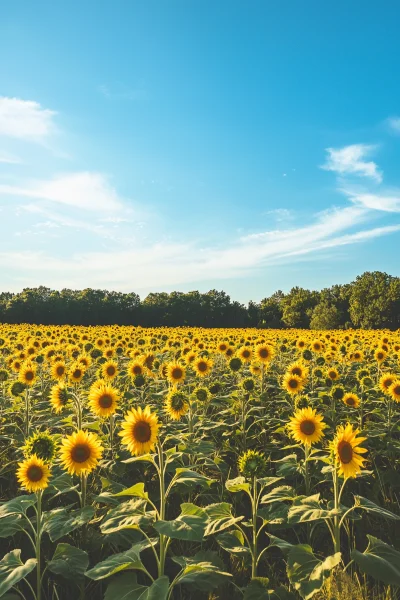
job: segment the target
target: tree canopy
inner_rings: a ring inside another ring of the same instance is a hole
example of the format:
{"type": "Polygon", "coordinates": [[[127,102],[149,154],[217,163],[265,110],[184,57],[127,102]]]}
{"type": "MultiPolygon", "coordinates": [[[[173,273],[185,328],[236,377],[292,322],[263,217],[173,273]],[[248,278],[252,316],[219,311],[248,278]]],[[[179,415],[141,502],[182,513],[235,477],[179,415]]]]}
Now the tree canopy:
{"type": "Polygon", "coordinates": [[[10,323],[101,325],[115,324],[126,325],[161,326],[238,327],[331,329],[354,327],[400,329],[400,278],[376,271],[363,273],[350,284],[337,285],[318,291],[312,291],[296,286],[286,293],[280,290],[258,303],[250,301],[247,306],[231,299],[224,291],[211,290],[205,294],[198,291],[168,293],[164,292],[152,293],[142,300],[135,292],[126,293],[92,289],[77,290],[65,289],[58,291],[42,286],[35,288],[25,288],[20,293],[0,292],[0,322],[10,323]]]}

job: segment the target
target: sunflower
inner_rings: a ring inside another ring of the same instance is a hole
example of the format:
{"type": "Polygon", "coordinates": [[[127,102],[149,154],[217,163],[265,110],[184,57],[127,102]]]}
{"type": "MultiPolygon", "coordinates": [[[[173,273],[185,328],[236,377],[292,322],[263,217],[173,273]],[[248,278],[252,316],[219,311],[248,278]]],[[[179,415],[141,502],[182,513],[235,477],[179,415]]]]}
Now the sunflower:
{"type": "Polygon", "coordinates": [[[91,409],[94,414],[100,417],[108,417],[116,412],[117,405],[119,398],[119,391],[112,387],[112,386],[99,382],[92,386],[88,396],[88,402],[91,409]]]}
{"type": "Polygon", "coordinates": [[[300,362],[296,362],[292,364],[287,368],[287,372],[291,374],[291,375],[295,375],[299,377],[301,379],[306,379],[308,375],[308,368],[300,362]]]}
{"type": "Polygon", "coordinates": [[[314,352],[319,353],[321,353],[324,349],[324,345],[322,341],[315,339],[317,340],[313,340],[311,344],[311,348],[314,352]]]}
{"type": "Polygon", "coordinates": [[[312,446],[313,443],[318,443],[324,434],[322,430],[326,428],[326,424],[323,421],[323,417],[313,409],[309,407],[298,410],[290,420],[288,427],[291,435],[297,442],[312,446]]]}
{"type": "Polygon", "coordinates": [[[397,401],[395,402],[400,402],[400,380],[396,379],[391,385],[389,388],[389,394],[393,400],[397,401]]]}
{"type": "Polygon", "coordinates": [[[334,381],[338,379],[339,379],[339,374],[336,368],[332,367],[333,368],[329,368],[327,372],[327,376],[330,380],[334,381]]]}
{"type": "Polygon", "coordinates": [[[181,417],[186,414],[189,408],[189,404],[187,396],[182,392],[178,391],[177,389],[173,388],[168,394],[165,403],[165,407],[166,411],[172,420],[180,420],[181,417]]]}
{"type": "Polygon", "coordinates": [[[66,366],[64,362],[62,361],[58,361],[53,363],[50,370],[52,378],[60,381],[61,380],[66,376],[66,366]]]}
{"type": "Polygon", "coordinates": [[[82,379],[84,375],[85,370],[83,365],[76,363],[72,365],[69,371],[69,380],[74,383],[79,383],[82,379]]]}
{"type": "Polygon", "coordinates": [[[306,340],[302,338],[299,338],[296,342],[296,347],[301,350],[305,348],[306,344],[306,340]]]}
{"type": "Polygon", "coordinates": [[[260,377],[262,374],[262,369],[259,365],[252,363],[250,367],[250,372],[254,375],[260,377]]]}
{"type": "Polygon", "coordinates": [[[60,461],[63,467],[69,474],[86,475],[96,468],[103,452],[103,448],[97,435],[93,433],[80,430],[68,436],[61,441],[62,446],[60,452],[60,461]]]}
{"type": "Polygon", "coordinates": [[[50,391],[49,398],[51,404],[56,413],[60,413],[67,404],[70,397],[67,388],[62,384],[57,384],[52,387],[50,391]]]}
{"type": "Polygon", "coordinates": [[[34,455],[45,462],[50,463],[54,460],[57,450],[57,445],[53,436],[47,431],[42,432],[36,432],[26,440],[25,444],[22,448],[24,456],[28,458],[34,455]]]}
{"type": "Polygon", "coordinates": [[[365,460],[361,455],[367,452],[366,448],[360,447],[360,444],[367,438],[357,437],[359,430],[357,429],[353,430],[352,425],[348,424],[345,426],[339,426],[334,439],[331,443],[331,448],[333,453],[339,470],[338,473],[345,478],[354,477],[362,470],[365,460]]]}
{"type": "Polygon", "coordinates": [[[206,402],[210,399],[211,395],[210,391],[208,388],[204,387],[196,387],[193,391],[193,395],[198,401],[202,402],[206,402]]]}
{"type": "Polygon", "coordinates": [[[360,400],[358,396],[356,394],[352,393],[346,393],[343,397],[342,399],[343,403],[350,407],[357,408],[358,408],[360,404],[360,400]]]}
{"type": "Polygon", "coordinates": [[[248,451],[241,455],[238,461],[238,469],[243,475],[249,479],[256,477],[261,477],[265,474],[267,467],[267,462],[265,456],[260,452],[252,450],[248,450],[248,451]]]}
{"type": "Polygon", "coordinates": [[[141,455],[153,451],[157,442],[158,432],[160,425],[158,421],[157,415],[151,412],[150,407],[146,406],[144,410],[140,407],[137,409],[133,409],[126,414],[124,422],[122,424],[122,431],[118,433],[122,438],[122,442],[133,455],[141,455]]]}
{"type": "Polygon", "coordinates": [[[36,378],[36,367],[34,366],[30,363],[24,363],[21,367],[21,368],[19,372],[19,378],[18,376],[19,381],[30,387],[34,385],[36,378]]]}
{"type": "Polygon", "coordinates": [[[174,384],[182,383],[184,381],[186,373],[185,368],[177,363],[171,363],[167,365],[167,380],[174,384]]]}
{"type": "Polygon", "coordinates": [[[16,474],[19,482],[28,492],[38,492],[47,488],[50,475],[50,470],[48,465],[34,454],[18,464],[18,469],[16,474]]]}
{"type": "Polygon", "coordinates": [[[382,392],[386,394],[387,394],[391,393],[389,391],[390,387],[397,379],[396,375],[392,373],[385,373],[380,377],[379,382],[379,386],[382,392]]]}
{"type": "Polygon", "coordinates": [[[110,380],[114,379],[118,374],[118,366],[116,362],[110,360],[106,362],[101,366],[101,373],[104,378],[110,380]]]}
{"type": "Polygon", "coordinates": [[[203,358],[199,358],[193,362],[193,368],[196,372],[199,377],[203,377],[207,375],[208,375],[211,370],[213,364],[211,360],[205,357],[203,358]]]}
{"type": "Polygon", "coordinates": [[[243,346],[237,350],[237,355],[243,362],[247,363],[251,362],[253,354],[253,353],[252,349],[248,346],[243,346]]]}
{"type": "Polygon", "coordinates": [[[218,343],[217,348],[217,352],[222,353],[220,354],[225,354],[228,348],[228,343],[224,341],[222,341],[218,343]]]}
{"type": "Polygon", "coordinates": [[[290,373],[286,373],[283,379],[282,383],[282,387],[290,394],[298,394],[304,387],[304,382],[299,376],[295,375],[291,375],[290,373]]]}
{"type": "Polygon", "coordinates": [[[191,351],[187,353],[186,352],[185,358],[186,359],[184,359],[187,365],[188,365],[192,364],[195,360],[197,356],[197,355],[195,352],[191,351]]]}
{"type": "Polygon", "coordinates": [[[134,378],[138,375],[143,375],[145,370],[145,368],[141,360],[135,360],[128,364],[127,371],[131,378],[134,378]]]}
{"type": "Polygon", "coordinates": [[[376,361],[380,364],[381,363],[385,360],[387,356],[387,352],[384,350],[380,348],[377,348],[374,353],[374,357],[376,361]]]}
{"type": "Polygon", "coordinates": [[[254,351],[255,356],[257,361],[266,364],[270,362],[272,360],[274,352],[272,347],[270,345],[264,344],[261,344],[257,345],[254,351]]]}

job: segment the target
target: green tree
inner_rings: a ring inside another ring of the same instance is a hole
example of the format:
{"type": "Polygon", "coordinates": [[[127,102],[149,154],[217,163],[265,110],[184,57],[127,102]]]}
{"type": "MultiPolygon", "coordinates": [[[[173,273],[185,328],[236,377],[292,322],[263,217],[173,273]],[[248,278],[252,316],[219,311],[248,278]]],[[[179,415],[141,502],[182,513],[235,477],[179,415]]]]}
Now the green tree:
{"type": "Polygon", "coordinates": [[[312,329],[323,330],[334,329],[340,326],[340,313],[338,309],[335,305],[331,305],[325,300],[317,304],[313,310],[310,322],[310,328],[312,329]]]}
{"type": "Polygon", "coordinates": [[[355,281],[352,285],[350,297],[350,316],[353,323],[357,326],[364,328],[388,328],[395,329],[400,326],[400,279],[389,275],[383,272],[376,271],[374,272],[367,272],[357,277],[355,281]]]}

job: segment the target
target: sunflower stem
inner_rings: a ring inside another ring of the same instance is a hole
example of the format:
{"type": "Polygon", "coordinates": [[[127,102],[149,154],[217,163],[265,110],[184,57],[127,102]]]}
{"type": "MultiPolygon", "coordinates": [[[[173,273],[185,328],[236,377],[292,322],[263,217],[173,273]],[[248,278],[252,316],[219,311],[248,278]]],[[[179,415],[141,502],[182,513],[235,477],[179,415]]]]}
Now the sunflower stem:
{"type": "Polygon", "coordinates": [[[27,388],[25,392],[25,433],[26,437],[29,437],[30,427],[30,415],[29,394],[29,388],[27,388]]]}
{"type": "Polygon", "coordinates": [[[334,467],[333,476],[334,500],[334,507],[335,513],[333,527],[334,525],[334,553],[340,552],[340,529],[339,510],[339,506],[340,498],[338,484],[338,473],[337,466],[335,463],[334,467]]]}
{"type": "MultiPolygon", "coordinates": [[[[160,511],[159,509],[160,520],[165,520],[165,470],[163,449],[160,440],[158,442],[159,473],[160,491],[160,511]]],[[[158,577],[162,577],[164,574],[165,563],[166,553],[166,539],[164,535],[160,533],[160,551],[158,569],[158,577]]]]}
{"type": "Polygon", "coordinates": [[[37,583],[36,596],[37,600],[41,600],[41,549],[40,551],[42,528],[42,508],[41,504],[42,496],[42,490],[37,491],[37,517],[36,540],[36,553],[37,567],[36,565],[37,583]]]}
{"type": "Polygon", "coordinates": [[[87,476],[84,474],[82,474],[81,477],[81,508],[84,508],[86,504],[87,488],[87,476]]]}
{"type": "Polygon", "coordinates": [[[257,562],[258,564],[257,555],[257,504],[258,506],[257,497],[257,479],[255,475],[253,479],[252,502],[252,532],[253,538],[252,543],[253,547],[252,560],[252,579],[257,576],[257,562]]]}

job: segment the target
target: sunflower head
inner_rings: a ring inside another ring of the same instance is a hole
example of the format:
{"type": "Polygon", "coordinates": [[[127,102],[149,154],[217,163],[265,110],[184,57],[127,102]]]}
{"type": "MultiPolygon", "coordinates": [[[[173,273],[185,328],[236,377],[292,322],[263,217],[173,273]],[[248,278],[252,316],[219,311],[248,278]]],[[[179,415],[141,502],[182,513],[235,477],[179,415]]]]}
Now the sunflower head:
{"type": "Polygon", "coordinates": [[[118,390],[109,385],[97,381],[92,387],[89,393],[88,400],[90,408],[94,414],[100,417],[107,418],[116,412],[118,400],[119,400],[119,394],[118,390]]]}
{"type": "Polygon", "coordinates": [[[339,385],[338,385],[331,387],[331,391],[330,393],[333,399],[334,398],[336,400],[342,400],[345,394],[345,391],[343,387],[339,385]]]}
{"type": "Polygon", "coordinates": [[[283,388],[291,395],[299,394],[304,387],[304,382],[299,376],[290,374],[291,373],[286,373],[283,379],[282,384],[283,388]]]}
{"type": "Polygon", "coordinates": [[[241,455],[238,461],[238,466],[239,470],[246,478],[251,479],[255,477],[261,477],[265,474],[267,466],[267,462],[265,457],[262,453],[253,450],[249,450],[241,455]]]}
{"type": "Polygon", "coordinates": [[[369,376],[370,374],[369,370],[364,368],[361,368],[357,370],[356,374],[356,378],[361,382],[363,378],[369,376]]]}
{"type": "Polygon", "coordinates": [[[165,404],[166,411],[172,420],[180,420],[181,417],[186,414],[189,408],[189,404],[188,397],[182,392],[176,389],[173,389],[168,393],[165,404]]]}
{"type": "Polygon", "coordinates": [[[313,409],[309,407],[298,410],[290,420],[288,427],[290,434],[296,441],[310,446],[315,443],[319,442],[324,435],[323,431],[326,427],[322,417],[313,409]]]}
{"type": "Polygon", "coordinates": [[[357,437],[359,430],[353,429],[352,425],[348,424],[345,426],[339,426],[334,439],[331,443],[331,448],[339,474],[345,478],[356,477],[361,471],[364,465],[365,459],[361,456],[368,451],[359,445],[367,438],[357,437]]]}
{"type": "Polygon", "coordinates": [[[60,383],[53,386],[50,391],[49,398],[51,404],[56,413],[60,413],[67,404],[70,398],[70,395],[67,388],[62,384],[60,383]]]}
{"type": "Polygon", "coordinates": [[[254,379],[250,378],[245,378],[241,383],[242,387],[245,391],[250,392],[254,390],[255,386],[255,384],[254,379]]]}
{"type": "Polygon", "coordinates": [[[223,384],[221,383],[222,382],[216,381],[209,386],[209,390],[212,395],[215,395],[221,392],[223,388],[223,384]]]}
{"type": "Polygon", "coordinates": [[[254,351],[255,356],[258,361],[263,363],[267,363],[271,361],[273,357],[274,353],[273,349],[270,345],[266,344],[260,344],[258,345],[257,345],[254,351]]]}
{"type": "Polygon", "coordinates": [[[36,380],[36,367],[31,363],[24,363],[21,367],[19,374],[19,380],[27,386],[29,387],[33,386],[36,380]]]}
{"type": "Polygon", "coordinates": [[[145,376],[142,374],[137,374],[133,379],[133,383],[134,387],[139,388],[143,387],[145,385],[146,381],[145,376]]]}
{"type": "Polygon", "coordinates": [[[331,381],[335,381],[339,379],[339,374],[336,368],[332,367],[327,370],[327,376],[331,381]]]}
{"type": "Polygon", "coordinates": [[[356,394],[352,393],[346,393],[343,397],[342,399],[343,403],[350,407],[354,408],[358,408],[360,404],[360,400],[358,396],[356,394]]]}
{"type": "Polygon", "coordinates": [[[183,366],[177,363],[171,363],[167,365],[167,378],[171,384],[178,384],[183,382],[185,378],[186,374],[186,370],[183,366]]]}
{"type": "Polygon", "coordinates": [[[210,397],[210,392],[208,388],[204,387],[196,387],[193,392],[193,396],[199,401],[204,403],[208,401],[210,397]]]}
{"type": "Polygon", "coordinates": [[[192,363],[192,365],[196,373],[199,377],[203,377],[209,374],[211,370],[212,365],[212,361],[205,357],[201,357],[203,358],[199,358],[192,363]]]}
{"type": "Polygon", "coordinates": [[[47,488],[50,475],[50,470],[47,464],[40,458],[33,454],[28,458],[18,464],[17,478],[22,487],[29,492],[37,493],[47,488]]]}
{"type": "Polygon", "coordinates": [[[160,425],[158,421],[157,415],[151,412],[150,407],[146,406],[145,409],[140,408],[128,411],[122,424],[122,431],[119,432],[123,443],[133,455],[141,455],[153,451],[158,437],[158,432],[160,425]]]}
{"type": "Polygon", "coordinates": [[[19,381],[15,381],[10,385],[9,390],[11,395],[15,397],[22,395],[25,390],[27,386],[23,383],[19,381]]]}
{"type": "Polygon", "coordinates": [[[397,378],[395,374],[389,373],[385,373],[380,377],[379,382],[379,386],[382,392],[386,394],[389,394],[389,390],[391,385],[395,382],[397,378]]]}
{"type": "Polygon", "coordinates": [[[311,361],[313,357],[312,353],[309,349],[305,349],[302,353],[302,356],[303,360],[307,361],[311,361]]]}
{"type": "Polygon", "coordinates": [[[241,359],[238,357],[234,357],[230,360],[229,365],[230,371],[237,372],[241,369],[242,365],[243,364],[241,359]]]}
{"type": "Polygon", "coordinates": [[[101,372],[102,376],[106,379],[112,380],[113,379],[117,376],[118,372],[118,366],[116,362],[114,361],[109,360],[104,363],[101,367],[101,372]]]}
{"type": "Polygon", "coordinates": [[[97,435],[93,433],[80,430],[64,438],[61,443],[61,447],[59,456],[62,467],[69,473],[78,475],[87,474],[96,468],[103,452],[103,448],[97,435]]]}
{"type": "Polygon", "coordinates": [[[393,400],[397,401],[395,402],[400,402],[400,380],[396,379],[391,385],[389,388],[389,394],[393,400]]]}
{"type": "Polygon", "coordinates": [[[373,387],[374,383],[373,379],[369,376],[365,376],[367,377],[363,377],[361,381],[360,380],[361,385],[365,388],[369,388],[373,387]]]}
{"type": "Polygon", "coordinates": [[[23,448],[24,457],[28,458],[33,455],[47,463],[51,463],[55,458],[57,450],[57,445],[52,435],[48,431],[38,432],[34,434],[27,439],[23,448]]]}
{"type": "Polygon", "coordinates": [[[8,371],[4,369],[0,369],[0,382],[4,382],[7,381],[8,377],[8,371]]]}

